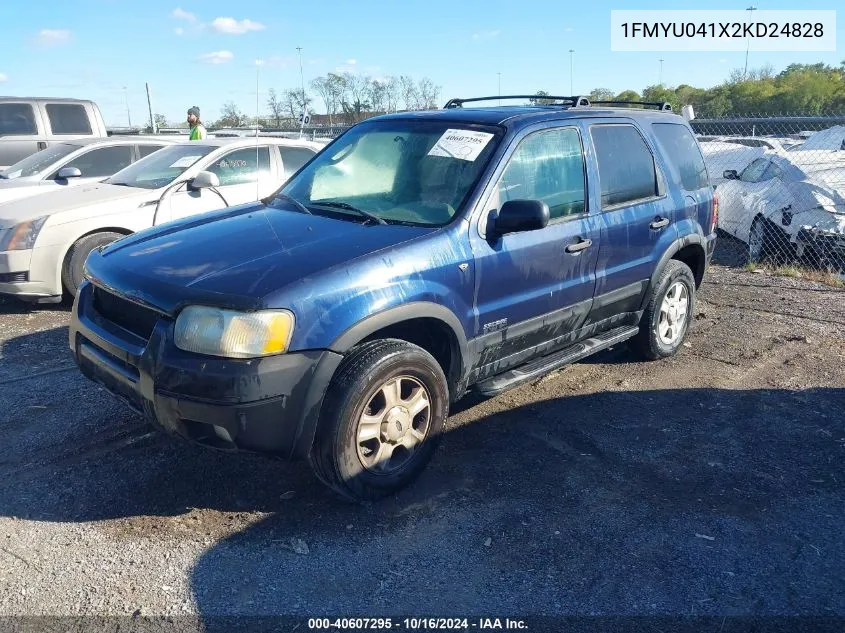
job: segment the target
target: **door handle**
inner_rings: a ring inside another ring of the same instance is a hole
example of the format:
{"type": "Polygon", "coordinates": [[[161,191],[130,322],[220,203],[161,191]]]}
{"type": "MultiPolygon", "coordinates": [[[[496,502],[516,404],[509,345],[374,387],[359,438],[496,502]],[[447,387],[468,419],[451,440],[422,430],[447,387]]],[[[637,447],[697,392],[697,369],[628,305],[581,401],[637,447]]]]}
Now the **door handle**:
{"type": "Polygon", "coordinates": [[[657,216],[654,221],[652,221],[649,225],[651,229],[655,230],[663,228],[669,225],[670,221],[669,219],[663,217],[657,216]]]}
{"type": "Polygon", "coordinates": [[[565,251],[568,253],[577,253],[584,250],[592,245],[592,240],[581,238],[580,241],[570,244],[565,247],[565,251]]]}

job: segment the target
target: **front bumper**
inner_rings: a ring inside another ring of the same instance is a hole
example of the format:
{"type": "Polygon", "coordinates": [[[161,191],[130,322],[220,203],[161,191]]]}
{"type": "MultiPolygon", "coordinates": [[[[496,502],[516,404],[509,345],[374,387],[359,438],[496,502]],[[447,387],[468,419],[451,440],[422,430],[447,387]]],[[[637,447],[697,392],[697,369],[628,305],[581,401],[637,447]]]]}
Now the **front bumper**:
{"type": "Polygon", "coordinates": [[[332,352],[320,350],[292,353],[258,359],[224,359],[188,353],[178,349],[173,342],[173,321],[162,314],[147,341],[104,317],[95,310],[94,287],[86,281],[80,288],[75,301],[69,335],[70,348],[83,374],[101,384],[140,414],[167,432],[213,448],[259,452],[287,458],[306,457],[313,441],[323,397],[329,382],[342,357],[332,352]]]}

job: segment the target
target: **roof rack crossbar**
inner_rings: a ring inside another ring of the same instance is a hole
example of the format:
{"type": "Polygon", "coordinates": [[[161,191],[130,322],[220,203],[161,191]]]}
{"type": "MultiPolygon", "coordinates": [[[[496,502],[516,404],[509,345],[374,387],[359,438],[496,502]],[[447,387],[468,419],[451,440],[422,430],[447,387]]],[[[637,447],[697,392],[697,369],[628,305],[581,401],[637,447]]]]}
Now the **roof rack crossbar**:
{"type": "Polygon", "coordinates": [[[632,101],[610,100],[599,100],[590,102],[593,105],[632,105],[655,108],[662,111],[672,111],[672,106],[667,102],[650,102],[632,101]]]}
{"type": "Polygon", "coordinates": [[[500,95],[484,97],[460,98],[455,98],[451,99],[445,104],[444,109],[449,109],[462,107],[464,103],[498,100],[531,99],[546,101],[560,101],[566,103],[549,105],[565,105],[571,107],[586,107],[590,105],[589,98],[582,96],[561,96],[532,94],[530,95],[500,95]]]}

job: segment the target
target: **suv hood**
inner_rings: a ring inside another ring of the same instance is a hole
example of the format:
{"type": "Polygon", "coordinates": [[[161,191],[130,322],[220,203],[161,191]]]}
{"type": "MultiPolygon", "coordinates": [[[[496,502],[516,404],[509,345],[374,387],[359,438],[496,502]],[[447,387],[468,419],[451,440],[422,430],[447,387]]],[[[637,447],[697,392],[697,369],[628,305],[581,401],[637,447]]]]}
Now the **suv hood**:
{"type": "Polygon", "coordinates": [[[159,195],[160,191],[100,183],[81,185],[64,189],[40,193],[34,198],[28,197],[0,204],[0,228],[11,226],[21,222],[48,215],[92,205],[136,198],[154,198],[159,195]]]}
{"type": "Polygon", "coordinates": [[[432,232],[437,229],[392,225],[375,225],[304,214],[253,203],[191,218],[137,233],[92,254],[87,261],[88,277],[98,284],[117,293],[171,314],[190,303],[201,303],[237,309],[258,309],[267,306],[263,298],[279,289],[357,258],[432,232]]]}

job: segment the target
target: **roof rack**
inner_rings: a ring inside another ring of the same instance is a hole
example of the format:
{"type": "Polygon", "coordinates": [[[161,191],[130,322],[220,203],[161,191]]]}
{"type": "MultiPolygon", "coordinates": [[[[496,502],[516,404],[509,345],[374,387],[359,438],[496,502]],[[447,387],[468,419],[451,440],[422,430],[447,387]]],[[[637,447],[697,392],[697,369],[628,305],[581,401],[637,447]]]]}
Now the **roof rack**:
{"type": "Polygon", "coordinates": [[[565,103],[549,105],[561,105],[571,107],[590,107],[590,102],[587,96],[560,96],[532,94],[530,95],[500,95],[484,97],[462,98],[455,98],[451,99],[445,104],[444,109],[460,108],[465,103],[483,101],[525,99],[531,99],[547,101],[560,101],[565,103]]]}
{"type": "Polygon", "coordinates": [[[629,101],[607,100],[600,100],[598,101],[592,101],[590,105],[617,105],[638,106],[655,108],[662,111],[672,111],[672,106],[667,102],[651,102],[629,101]]]}

